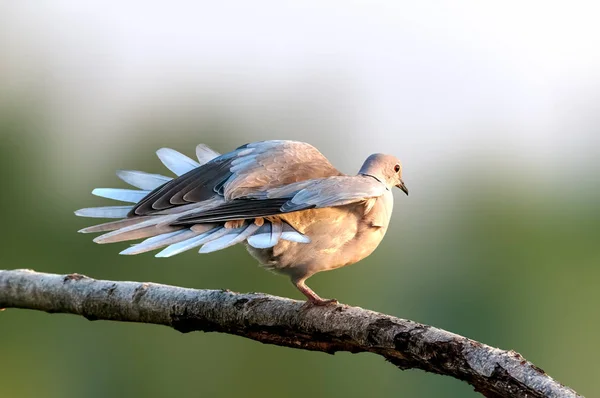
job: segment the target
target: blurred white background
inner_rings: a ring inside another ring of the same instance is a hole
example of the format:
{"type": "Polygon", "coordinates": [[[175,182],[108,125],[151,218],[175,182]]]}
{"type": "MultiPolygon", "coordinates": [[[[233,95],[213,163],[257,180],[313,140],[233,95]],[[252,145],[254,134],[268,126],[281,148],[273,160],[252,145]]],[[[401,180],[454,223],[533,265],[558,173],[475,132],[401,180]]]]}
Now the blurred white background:
{"type": "Polygon", "coordinates": [[[355,1],[301,1],[142,2],[68,1],[9,1],[0,3],[0,94],[6,102],[43,90],[48,119],[49,150],[56,152],[66,145],[76,145],[80,156],[97,166],[104,156],[93,156],[94,152],[120,144],[122,150],[132,150],[141,133],[130,126],[136,123],[158,123],[155,116],[160,114],[162,129],[156,129],[157,142],[170,143],[169,123],[179,126],[192,118],[196,124],[212,122],[218,107],[220,127],[236,133],[238,143],[269,138],[289,138],[314,142],[350,172],[358,167],[363,156],[382,150],[395,153],[405,160],[407,177],[467,152],[487,150],[513,162],[528,162],[527,167],[545,174],[585,164],[598,156],[598,135],[580,121],[599,111],[597,88],[600,84],[600,29],[595,2],[510,1],[498,2],[462,1],[443,2],[355,1]]]}
{"type": "MultiPolygon", "coordinates": [[[[93,187],[118,185],[114,169],[139,169],[164,173],[152,151],[167,145],[190,155],[201,141],[223,153],[247,142],[268,139],[291,139],[311,142],[344,172],[355,173],[369,153],[386,152],[400,157],[410,196],[397,195],[392,226],[380,248],[361,264],[313,277],[309,284],[323,296],[431,324],[504,348],[517,350],[559,380],[588,396],[600,393],[597,374],[599,312],[600,240],[600,4],[592,1],[209,1],[0,1],[0,171],[3,175],[2,218],[0,262],[7,268],[30,267],[49,272],[77,272],[100,278],[150,281],[195,287],[267,292],[299,298],[290,283],[258,269],[240,248],[209,256],[191,253],[163,262],[148,256],[117,256],[124,246],[98,246],[74,231],[90,224],[72,215],[74,209],[107,203],[88,194],[93,187]]],[[[119,325],[7,310],[0,314],[0,341],[6,342],[0,354],[0,374],[8,375],[0,386],[1,397],[132,396],[200,395],[291,396],[388,396],[404,390],[406,396],[465,396],[472,389],[454,380],[413,372],[401,372],[371,356],[329,356],[265,346],[231,336],[208,334],[183,335],[142,325],[119,325]],[[300,384],[296,375],[310,373],[300,384]]]]}

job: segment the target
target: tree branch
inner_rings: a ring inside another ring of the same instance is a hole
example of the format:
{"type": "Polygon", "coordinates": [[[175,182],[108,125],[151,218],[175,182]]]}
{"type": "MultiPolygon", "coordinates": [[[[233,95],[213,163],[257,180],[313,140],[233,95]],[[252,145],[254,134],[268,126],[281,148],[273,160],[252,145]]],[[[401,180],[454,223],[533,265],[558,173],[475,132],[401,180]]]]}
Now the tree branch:
{"type": "Polygon", "coordinates": [[[370,352],[381,356],[401,369],[419,369],[456,378],[467,382],[486,397],[579,397],[575,391],[560,384],[514,351],[504,351],[434,327],[355,307],[344,306],[306,307],[302,302],[258,293],[242,294],[219,290],[198,290],[148,283],[95,280],[79,274],[62,275],[39,273],[29,270],[0,270],[0,308],[19,308],[80,315],[90,320],[107,320],[148,323],[169,326],[181,332],[199,331],[228,333],[275,345],[332,353],[339,351],[357,352],[370,352]]]}

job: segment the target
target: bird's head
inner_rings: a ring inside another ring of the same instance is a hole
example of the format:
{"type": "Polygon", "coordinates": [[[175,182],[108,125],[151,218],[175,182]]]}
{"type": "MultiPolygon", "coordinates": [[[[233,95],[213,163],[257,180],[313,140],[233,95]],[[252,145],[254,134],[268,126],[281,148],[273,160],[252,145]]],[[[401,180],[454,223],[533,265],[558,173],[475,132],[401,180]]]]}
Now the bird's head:
{"type": "Polygon", "coordinates": [[[394,186],[398,187],[408,196],[408,190],[402,179],[402,166],[400,161],[395,156],[382,154],[373,154],[367,158],[360,170],[359,174],[373,177],[385,184],[390,189],[394,186]]]}

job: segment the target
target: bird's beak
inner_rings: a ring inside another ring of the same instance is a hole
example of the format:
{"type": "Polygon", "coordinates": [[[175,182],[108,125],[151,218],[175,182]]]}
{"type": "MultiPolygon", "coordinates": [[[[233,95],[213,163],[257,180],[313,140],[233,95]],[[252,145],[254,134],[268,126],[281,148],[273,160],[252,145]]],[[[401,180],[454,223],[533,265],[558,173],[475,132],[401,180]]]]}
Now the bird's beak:
{"type": "Polygon", "coordinates": [[[402,180],[400,180],[400,183],[395,186],[399,188],[405,193],[408,197],[409,192],[408,189],[402,180]]]}

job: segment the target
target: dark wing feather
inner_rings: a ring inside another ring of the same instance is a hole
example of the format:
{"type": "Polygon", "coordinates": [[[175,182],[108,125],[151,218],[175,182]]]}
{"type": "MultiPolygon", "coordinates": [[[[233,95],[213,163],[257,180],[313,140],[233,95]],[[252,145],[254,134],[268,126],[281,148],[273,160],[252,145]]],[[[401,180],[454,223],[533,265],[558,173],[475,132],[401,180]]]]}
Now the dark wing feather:
{"type": "Polygon", "coordinates": [[[238,199],[257,198],[266,190],[305,180],[341,175],[317,149],[306,143],[290,141],[264,141],[244,145],[166,183],[153,191],[135,205],[129,216],[150,215],[157,212],[192,203],[202,202],[218,195],[230,202],[238,199]]]}
{"type": "Polygon", "coordinates": [[[135,205],[130,214],[133,215],[144,215],[178,206],[210,199],[215,194],[213,187],[223,179],[224,175],[232,176],[229,170],[232,159],[231,153],[221,156],[168,182],[156,189],[135,205]],[[202,188],[197,191],[196,200],[186,200],[182,198],[189,192],[198,188],[202,188]]]}
{"type": "Polygon", "coordinates": [[[237,199],[226,203],[216,208],[205,211],[200,214],[195,214],[190,216],[178,218],[172,225],[191,225],[203,223],[222,222],[233,220],[250,219],[260,217],[265,217],[279,215],[283,213],[281,209],[283,205],[289,199],[268,199],[264,200],[242,199],[237,199]]]}

